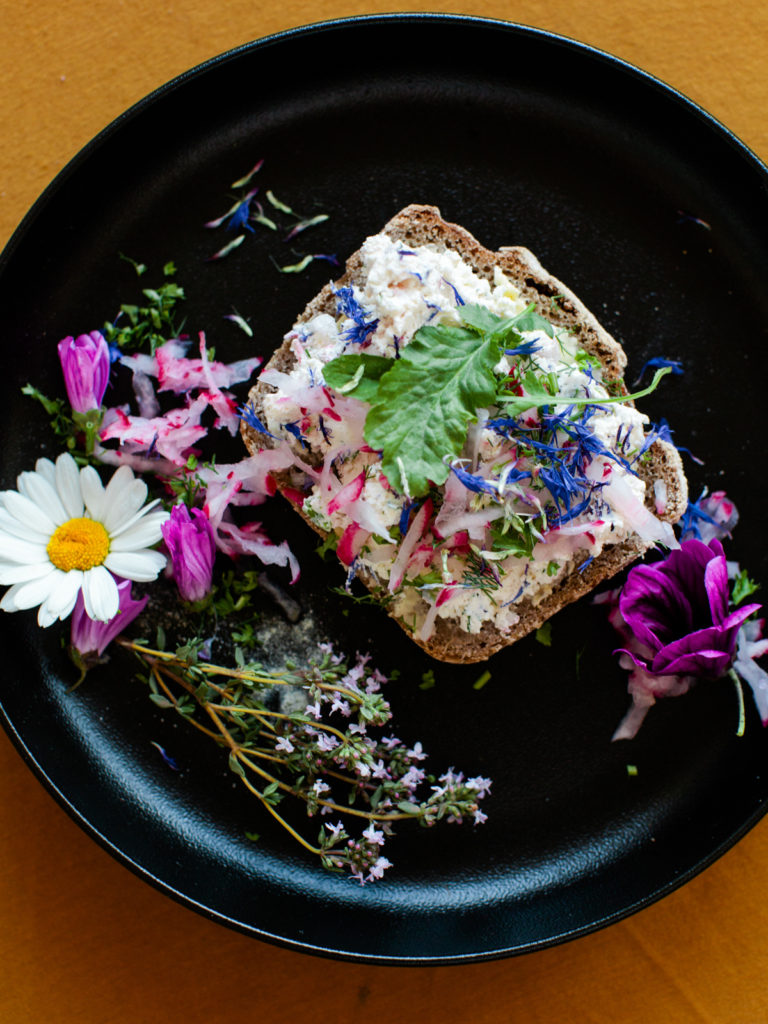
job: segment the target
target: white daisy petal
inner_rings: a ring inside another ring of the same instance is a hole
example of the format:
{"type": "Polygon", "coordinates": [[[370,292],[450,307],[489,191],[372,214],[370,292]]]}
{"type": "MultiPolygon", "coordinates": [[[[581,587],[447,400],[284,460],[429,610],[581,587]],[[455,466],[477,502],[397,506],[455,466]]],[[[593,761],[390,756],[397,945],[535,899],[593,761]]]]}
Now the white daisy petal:
{"type": "Polygon", "coordinates": [[[86,508],[91,518],[103,522],[103,516],[106,505],[105,500],[105,490],[98,473],[92,465],[81,468],[80,475],[80,485],[86,508]]]}
{"type": "Polygon", "coordinates": [[[18,583],[7,590],[0,601],[0,609],[1,609],[7,612],[14,612],[19,610],[15,604],[15,595],[23,584],[22,583],[18,583]]]}
{"type": "Polygon", "coordinates": [[[151,516],[140,519],[127,529],[121,532],[118,536],[111,539],[110,544],[110,551],[120,552],[147,548],[158,542],[162,538],[161,524],[167,520],[169,514],[164,512],[155,516],[151,516]]]}
{"type": "Polygon", "coordinates": [[[43,628],[47,628],[57,621],[58,616],[51,613],[48,608],[47,602],[44,602],[39,608],[37,617],[38,625],[43,628]]]}
{"type": "Polygon", "coordinates": [[[21,524],[27,526],[32,530],[45,537],[47,542],[55,531],[56,525],[42,508],[20,493],[14,491],[10,491],[5,494],[4,506],[8,513],[21,524]]]}
{"type": "Polygon", "coordinates": [[[35,471],[41,475],[45,479],[54,487],[56,486],[56,477],[54,464],[49,458],[41,458],[36,461],[35,467],[35,471]]]}
{"type": "Polygon", "coordinates": [[[116,575],[126,579],[139,582],[148,582],[155,579],[166,563],[165,556],[155,551],[144,550],[129,552],[110,552],[103,565],[116,575]]]}
{"type": "MultiPolygon", "coordinates": [[[[109,531],[111,539],[122,535],[123,533],[144,517],[152,509],[160,503],[160,499],[156,499],[142,508],[118,527],[109,531]]],[[[171,514],[163,510],[158,510],[146,518],[158,517],[158,522],[164,522],[171,514]]]]}
{"type": "Polygon", "coordinates": [[[30,564],[49,563],[45,545],[41,543],[35,543],[0,533],[0,559],[15,564],[30,564]]]}
{"type": "Polygon", "coordinates": [[[102,522],[109,533],[117,531],[132,518],[142,508],[147,496],[147,487],[143,480],[133,479],[129,485],[122,486],[118,493],[119,499],[110,494],[111,480],[107,487],[107,506],[105,516],[102,522]]]}
{"type": "Polygon", "coordinates": [[[15,611],[35,607],[47,599],[51,592],[53,576],[58,572],[52,565],[49,573],[37,579],[14,585],[5,595],[4,600],[12,593],[12,599],[15,611]]]}
{"type": "Polygon", "coordinates": [[[29,543],[47,544],[50,538],[50,534],[43,535],[26,524],[21,522],[14,517],[3,507],[0,510],[0,533],[7,534],[31,542],[29,543]]]}
{"type": "Polygon", "coordinates": [[[73,609],[83,582],[83,573],[76,570],[68,572],[60,572],[52,582],[50,595],[43,604],[47,614],[51,614],[56,618],[65,618],[73,609]]]}
{"type": "Polygon", "coordinates": [[[132,469],[126,465],[122,465],[113,474],[107,485],[106,490],[108,502],[108,507],[118,506],[122,506],[127,494],[133,486],[136,480],[132,469]]]}
{"type": "Polygon", "coordinates": [[[46,511],[56,525],[60,525],[69,518],[54,486],[41,475],[35,472],[26,472],[19,475],[19,491],[37,505],[46,511]]]}
{"type": "Polygon", "coordinates": [[[93,620],[106,622],[113,618],[119,612],[119,595],[116,582],[104,566],[100,565],[86,571],[83,575],[82,589],[86,614],[93,620]]]}
{"type": "Polygon", "coordinates": [[[0,563],[0,585],[9,585],[27,582],[31,580],[40,578],[50,572],[51,567],[49,562],[43,562],[35,564],[25,564],[15,565],[0,563]]]}
{"type": "Polygon", "coordinates": [[[66,452],[57,459],[55,467],[55,476],[56,488],[67,513],[70,518],[78,518],[83,516],[84,504],[80,484],[80,476],[76,461],[66,452]]]}

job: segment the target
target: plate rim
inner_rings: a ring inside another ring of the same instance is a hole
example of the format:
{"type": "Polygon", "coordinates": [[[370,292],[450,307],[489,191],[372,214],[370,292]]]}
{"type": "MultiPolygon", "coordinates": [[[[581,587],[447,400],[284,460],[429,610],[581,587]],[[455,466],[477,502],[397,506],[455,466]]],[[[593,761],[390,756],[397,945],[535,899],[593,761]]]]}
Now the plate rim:
{"type": "MultiPolygon", "coordinates": [[[[272,33],[233,47],[184,71],[152,90],[107,124],[67,161],[36,199],[12,233],[0,255],[1,277],[27,232],[55,198],[63,184],[116,132],[160,99],[181,88],[190,81],[243,56],[295,37],[304,37],[366,24],[404,24],[429,21],[445,24],[470,24],[545,40],[611,66],[671,98],[704,123],[764,175],[768,177],[768,167],[740,138],[695,101],[654,75],[609,52],[564,35],[521,23],[474,15],[431,12],[408,12],[348,16],[314,22],[272,33]]],[[[436,966],[487,961],[542,950],[596,932],[659,901],[706,869],[740,841],[768,812],[768,795],[734,833],[690,867],[651,894],[619,910],[604,915],[586,925],[564,929],[546,939],[479,952],[450,955],[381,955],[334,949],[281,936],[230,917],[185,894],[122,851],[77,808],[43,768],[9,717],[0,699],[0,721],[12,743],[35,776],[68,816],[110,855],[144,881],[182,905],[215,922],[246,935],[288,949],[349,962],[397,966],[436,966]]]]}

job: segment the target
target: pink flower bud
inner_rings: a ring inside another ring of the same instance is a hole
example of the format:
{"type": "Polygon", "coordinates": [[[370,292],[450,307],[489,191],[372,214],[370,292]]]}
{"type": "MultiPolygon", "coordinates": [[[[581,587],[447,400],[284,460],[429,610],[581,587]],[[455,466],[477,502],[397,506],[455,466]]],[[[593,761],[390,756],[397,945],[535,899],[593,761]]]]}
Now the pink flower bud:
{"type": "Polygon", "coordinates": [[[70,336],[59,342],[58,351],[68,396],[73,412],[78,413],[86,413],[100,409],[108,382],[110,367],[110,358],[108,345],[100,332],[95,331],[88,334],[81,335],[76,339],[70,336]]]}
{"type": "Polygon", "coordinates": [[[119,598],[119,610],[115,617],[106,622],[92,620],[85,611],[82,589],[80,592],[71,618],[71,647],[79,653],[85,666],[96,663],[106,648],[139,614],[147,604],[147,597],[137,600],[133,599],[130,580],[116,578],[119,598]]]}
{"type": "Polygon", "coordinates": [[[197,602],[205,599],[211,590],[212,572],[216,546],[213,529],[206,515],[199,509],[189,510],[186,505],[180,504],[172,508],[170,517],[161,527],[164,540],[170,555],[172,575],[176,581],[182,599],[189,602],[197,602]]]}

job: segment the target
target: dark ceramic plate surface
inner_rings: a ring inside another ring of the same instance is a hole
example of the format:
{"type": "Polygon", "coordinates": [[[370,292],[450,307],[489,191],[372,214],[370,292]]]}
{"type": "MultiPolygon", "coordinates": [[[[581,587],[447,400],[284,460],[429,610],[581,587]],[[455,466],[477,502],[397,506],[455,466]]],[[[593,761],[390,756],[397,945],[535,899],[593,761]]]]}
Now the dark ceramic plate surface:
{"type": "MultiPolygon", "coordinates": [[[[729,554],[766,580],[764,443],[756,422],[767,366],[768,179],[765,168],[719,124],[680,95],[630,66],[586,47],[533,29],[462,17],[409,15],[340,21],[269,37],[203,65],[160,90],[111,125],[68,166],[34,207],[2,256],[0,306],[6,369],[0,413],[3,487],[55,446],[40,409],[19,393],[24,382],[61,394],[54,349],[59,338],[98,327],[136,294],[137,281],[121,252],[150,265],[146,283],[172,258],[189,296],[185,311],[190,329],[204,329],[224,359],[271,352],[303,306],[329,276],[328,264],[314,263],[304,274],[280,275],[269,258],[295,263],[291,249],[264,230],[218,264],[205,260],[226,238],[201,227],[229,203],[228,184],[264,156],[260,182],[305,214],[331,214],[298,248],[346,256],[410,201],[434,203],[490,247],[525,243],[625,344],[632,378],[652,355],[682,360],[685,370],[642,404],[653,420],[665,416],[703,465],[688,461],[692,488],[725,486],[743,513],[729,554]],[[254,343],[221,317],[233,308],[254,322],[254,343]]],[[[141,877],[222,924],[298,950],[386,963],[449,963],[509,955],[564,941],[628,915],[685,882],[730,847],[766,812],[768,736],[748,698],[746,734],[737,739],[737,700],[730,682],[711,684],[653,709],[636,741],[611,744],[610,738],[627,705],[624,676],[611,652],[615,641],[600,611],[584,600],[554,618],[551,648],[529,638],[488,661],[491,681],[480,691],[471,686],[485,667],[433,664],[382,612],[331,594],[341,574],[318,558],[304,524],[267,505],[262,518],[277,540],[286,532],[305,569],[295,592],[305,616],[294,630],[274,618],[266,655],[276,661],[329,637],[340,650],[369,650],[377,667],[403,672],[390,689],[399,735],[423,742],[436,769],[452,766],[494,779],[483,827],[402,828],[387,853],[395,865],[384,882],[361,888],[346,878],[329,875],[273,828],[206,742],[148,701],[129,660],[117,656],[75,693],[57,628],[39,631],[33,612],[0,618],[6,660],[1,701],[6,728],[40,779],[88,832],[141,877]],[[183,770],[170,771],[151,742],[171,752],[183,770]],[[437,686],[419,690],[420,677],[431,667],[437,686]],[[243,833],[262,833],[255,846],[243,833]]]]}

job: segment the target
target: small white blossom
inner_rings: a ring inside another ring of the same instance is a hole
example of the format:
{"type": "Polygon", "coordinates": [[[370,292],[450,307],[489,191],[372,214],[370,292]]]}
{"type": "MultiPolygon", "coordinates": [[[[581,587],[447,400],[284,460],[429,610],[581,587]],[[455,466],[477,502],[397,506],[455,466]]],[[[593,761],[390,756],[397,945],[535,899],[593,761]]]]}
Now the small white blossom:
{"type": "Polygon", "coordinates": [[[366,830],[363,831],[362,835],[370,842],[380,846],[383,845],[385,840],[384,833],[376,828],[373,822],[371,822],[366,830]]]}
{"type": "Polygon", "coordinates": [[[368,876],[368,881],[373,881],[377,879],[381,879],[385,870],[392,866],[390,861],[381,855],[371,867],[368,876]]]}

